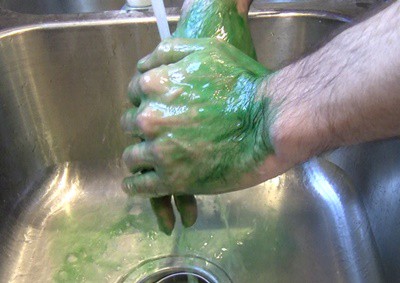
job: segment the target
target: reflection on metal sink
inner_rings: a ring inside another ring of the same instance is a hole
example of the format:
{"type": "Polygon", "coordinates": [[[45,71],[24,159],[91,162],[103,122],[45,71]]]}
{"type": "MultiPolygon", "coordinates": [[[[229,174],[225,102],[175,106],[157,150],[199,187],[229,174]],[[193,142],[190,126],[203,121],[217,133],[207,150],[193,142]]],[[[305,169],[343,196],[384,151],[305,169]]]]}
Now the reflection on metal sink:
{"type": "MultiPolygon", "coordinates": [[[[115,10],[120,10],[126,2],[126,0],[0,0],[0,6],[4,8],[15,12],[29,14],[37,14],[41,15],[46,14],[65,14],[82,13],[99,12],[115,10]]],[[[167,7],[181,7],[184,0],[166,0],[164,2],[167,7]]]]}
{"type": "MultiPolygon", "coordinates": [[[[135,70],[136,61],[156,47],[158,36],[154,19],[140,18],[40,24],[0,32],[0,114],[1,122],[0,151],[1,183],[0,200],[1,241],[0,254],[0,282],[152,282],[146,279],[152,271],[163,282],[172,275],[165,270],[192,272],[212,282],[378,282],[382,280],[381,265],[365,210],[357,190],[343,171],[321,157],[291,170],[285,174],[249,190],[218,196],[199,197],[199,219],[193,228],[184,229],[178,224],[171,238],[159,233],[147,200],[126,197],[120,190],[120,183],[127,170],[120,164],[120,154],[130,141],[119,128],[119,117],[127,107],[126,87],[135,70]]],[[[328,34],[343,23],[344,19],[329,14],[284,12],[266,12],[253,13],[250,22],[260,60],[272,69],[277,69],[314,48],[328,34]]],[[[347,162],[344,155],[337,160],[347,162]]]]}

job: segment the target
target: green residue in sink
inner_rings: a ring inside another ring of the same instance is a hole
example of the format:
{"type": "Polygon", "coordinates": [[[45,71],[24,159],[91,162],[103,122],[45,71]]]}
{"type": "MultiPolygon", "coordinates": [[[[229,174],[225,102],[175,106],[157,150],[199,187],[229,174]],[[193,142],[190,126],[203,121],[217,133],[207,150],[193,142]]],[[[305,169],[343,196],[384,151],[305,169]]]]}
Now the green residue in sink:
{"type": "MultiPolygon", "coordinates": [[[[279,218],[273,210],[265,208],[259,211],[252,212],[245,208],[238,216],[238,203],[234,203],[224,200],[224,197],[215,196],[214,200],[216,211],[215,217],[219,217],[220,221],[216,230],[210,227],[204,230],[195,226],[194,229],[176,229],[174,236],[176,240],[175,254],[189,254],[201,256],[217,264],[235,280],[234,282],[259,282],[259,278],[269,278],[271,282],[276,282],[284,278],[285,269],[293,260],[292,255],[296,248],[293,238],[285,223],[280,223],[279,218]]],[[[216,222],[214,218],[212,221],[216,222]]]]}
{"type": "Polygon", "coordinates": [[[54,282],[114,282],[129,272],[144,260],[167,255],[189,255],[203,257],[223,268],[227,273],[239,279],[241,275],[256,280],[252,274],[256,271],[263,273],[261,278],[270,278],[284,271],[279,268],[287,264],[295,247],[290,235],[273,212],[266,210],[250,212],[245,207],[241,213],[237,203],[232,203],[221,197],[212,197],[208,205],[204,206],[202,199],[199,199],[200,209],[206,214],[192,229],[184,229],[180,224],[170,237],[157,231],[157,225],[147,201],[130,200],[126,204],[124,200],[101,202],[94,204],[87,201],[73,205],[69,214],[62,212],[49,219],[43,234],[43,246],[48,245],[52,268],[54,282]],[[215,212],[212,208],[215,204],[215,212]]]}
{"type": "Polygon", "coordinates": [[[168,237],[156,232],[156,223],[150,213],[140,213],[136,215],[129,214],[123,203],[113,205],[85,206],[74,208],[70,214],[60,213],[51,220],[48,227],[48,236],[51,242],[51,256],[58,267],[54,276],[54,281],[59,282],[105,282],[117,278],[128,271],[133,266],[139,263],[139,259],[154,255],[154,250],[159,250],[159,245],[170,246],[168,237]]]}

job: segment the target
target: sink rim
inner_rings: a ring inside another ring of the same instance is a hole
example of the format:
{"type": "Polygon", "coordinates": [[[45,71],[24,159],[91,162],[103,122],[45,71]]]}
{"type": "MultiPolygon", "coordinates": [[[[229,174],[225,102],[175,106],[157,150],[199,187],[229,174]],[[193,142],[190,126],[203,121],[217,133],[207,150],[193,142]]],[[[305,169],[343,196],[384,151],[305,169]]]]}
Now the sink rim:
{"type": "MultiPolygon", "coordinates": [[[[266,0],[255,0],[250,7],[250,11],[274,10],[278,11],[287,10],[295,10],[299,11],[303,10],[324,11],[340,14],[353,18],[373,7],[379,2],[379,0],[366,7],[362,7],[358,6],[354,3],[326,3],[322,1],[322,4],[312,1],[290,2],[292,1],[284,2],[273,2],[266,0]]],[[[122,9],[116,10],[93,11],[76,13],[62,13],[58,14],[44,13],[37,14],[31,13],[19,12],[9,8],[0,2],[0,19],[2,14],[9,13],[21,16],[42,17],[50,16],[55,17],[77,16],[88,15],[94,17],[98,17],[106,13],[123,13],[128,14],[134,12],[139,12],[143,10],[131,10],[127,11],[122,9]]],[[[167,10],[174,10],[179,16],[181,8],[179,4],[178,6],[174,6],[166,7],[167,10]]]]}
{"type": "MultiPolygon", "coordinates": [[[[34,16],[22,17],[22,20],[9,26],[3,25],[3,21],[7,22],[8,16],[1,16],[2,7],[0,10],[0,40],[13,35],[38,30],[42,30],[65,28],[98,26],[128,24],[143,23],[155,23],[156,19],[153,13],[148,11],[135,11],[131,13],[122,13],[118,11],[114,11],[101,13],[84,14],[83,16],[78,15],[44,16],[34,16]]],[[[270,18],[295,18],[299,17],[312,18],[320,18],[348,23],[352,23],[352,18],[343,14],[326,11],[312,10],[299,10],[289,9],[285,10],[269,9],[263,10],[251,10],[249,13],[249,19],[270,18]]],[[[169,23],[176,23],[179,19],[180,15],[176,8],[167,8],[167,15],[169,23]]],[[[9,12],[12,16],[17,13],[13,12],[9,12]]]]}

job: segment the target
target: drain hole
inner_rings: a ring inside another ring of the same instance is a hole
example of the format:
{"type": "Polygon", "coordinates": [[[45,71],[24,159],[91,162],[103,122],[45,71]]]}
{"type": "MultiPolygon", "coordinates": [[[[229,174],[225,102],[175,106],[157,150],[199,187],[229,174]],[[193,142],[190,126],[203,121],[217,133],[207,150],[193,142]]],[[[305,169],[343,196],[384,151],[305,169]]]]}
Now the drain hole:
{"type": "Polygon", "coordinates": [[[137,267],[133,269],[127,274],[119,279],[117,283],[216,283],[221,282],[228,283],[232,283],[232,281],[226,273],[219,267],[213,263],[199,257],[189,256],[167,256],[149,260],[141,264],[137,267]]]}
{"type": "Polygon", "coordinates": [[[163,278],[156,282],[157,283],[209,283],[211,282],[207,280],[201,276],[197,274],[186,272],[181,272],[183,273],[179,273],[171,274],[163,278]]]}

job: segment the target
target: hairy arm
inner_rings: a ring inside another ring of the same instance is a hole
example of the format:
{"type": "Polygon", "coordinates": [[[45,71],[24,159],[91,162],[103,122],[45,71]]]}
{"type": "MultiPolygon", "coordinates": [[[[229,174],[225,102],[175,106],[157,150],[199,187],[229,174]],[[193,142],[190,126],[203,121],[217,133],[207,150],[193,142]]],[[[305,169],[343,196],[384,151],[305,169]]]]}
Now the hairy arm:
{"type": "Polygon", "coordinates": [[[395,2],[370,18],[344,31],[315,53],[283,69],[265,81],[258,91],[258,95],[272,97],[272,107],[276,107],[276,115],[269,130],[276,155],[281,159],[295,163],[303,161],[312,156],[336,147],[369,141],[388,138],[400,135],[400,2],[395,2]]]}
{"type": "Polygon", "coordinates": [[[246,188],[276,176],[315,155],[329,149],[351,144],[396,136],[400,134],[400,87],[398,70],[400,63],[400,33],[398,29],[400,22],[400,4],[396,2],[365,21],[346,30],[315,53],[273,74],[252,58],[230,44],[218,39],[200,38],[191,39],[174,38],[162,42],[151,55],[140,61],[138,65],[141,75],[131,83],[131,101],[141,101],[141,106],[124,119],[126,128],[142,132],[148,140],[127,150],[132,160],[133,171],[150,166],[157,170],[134,175],[124,180],[124,189],[128,194],[155,197],[174,195],[223,193],[246,188]]]}

